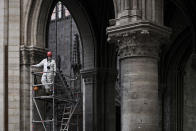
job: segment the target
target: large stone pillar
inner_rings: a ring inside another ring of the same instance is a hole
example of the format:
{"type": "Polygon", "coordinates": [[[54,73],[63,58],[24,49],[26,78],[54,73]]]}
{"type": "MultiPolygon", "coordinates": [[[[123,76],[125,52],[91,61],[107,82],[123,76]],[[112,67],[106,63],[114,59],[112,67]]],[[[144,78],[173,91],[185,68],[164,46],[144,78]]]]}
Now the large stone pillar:
{"type": "Polygon", "coordinates": [[[126,25],[113,27],[108,28],[109,40],[115,40],[118,44],[119,49],[118,50],[120,62],[120,67],[122,95],[122,101],[121,114],[122,118],[121,121],[122,127],[122,131],[161,131],[160,120],[161,116],[159,111],[160,109],[158,95],[158,65],[160,41],[161,41],[163,37],[167,37],[168,29],[164,27],[156,25],[150,22],[137,22],[139,23],[134,23],[126,25]]]}
{"type": "Polygon", "coordinates": [[[107,28],[108,40],[112,43],[117,43],[118,47],[118,52],[120,63],[120,80],[122,90],[121,111],[121,119],[122,131],[161,131],[160,119],[161,119],[159,99],[158,96],[158,66],[159,54],[160,46],[164,39],[168,37],[171,31],[166,27],[163,26],[163,0],[116,0],[119,4],[115,6],[117,9],[116,19],[112,21],[112,25],[107,28]]]}

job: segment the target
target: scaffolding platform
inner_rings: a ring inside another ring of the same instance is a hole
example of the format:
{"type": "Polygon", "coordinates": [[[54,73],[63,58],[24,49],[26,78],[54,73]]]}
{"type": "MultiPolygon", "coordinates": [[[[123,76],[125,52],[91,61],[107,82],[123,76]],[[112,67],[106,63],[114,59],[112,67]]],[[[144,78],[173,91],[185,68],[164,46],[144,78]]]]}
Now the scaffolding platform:
{"type": "MultiPolygon", "coordinates": [[[[67,81],[75,81],[78,79],[65,75],[64,75],[60,72],[55,72],[56,76],[52,83],[41,84],[41,78],[43,73],[52,73],[50,72],[32,72],[33,79],[32,92],[32,112],[33,117],[32,122],[32,131],[72,131],[74,129],[78,129],[78,120],[81,114],[77,109],[81,101],[81,89],[79,89],[75,87],[71,87],[68,83],[67,81]],[[50,92],[45,93],[45,87],[46,85],[50,86],[50,92]],[[71,129],[70,127],[72,127],[72,130],[71,129]]],[[[75,130],[73,131],[77,131],[79,130],[75,130]]]]}

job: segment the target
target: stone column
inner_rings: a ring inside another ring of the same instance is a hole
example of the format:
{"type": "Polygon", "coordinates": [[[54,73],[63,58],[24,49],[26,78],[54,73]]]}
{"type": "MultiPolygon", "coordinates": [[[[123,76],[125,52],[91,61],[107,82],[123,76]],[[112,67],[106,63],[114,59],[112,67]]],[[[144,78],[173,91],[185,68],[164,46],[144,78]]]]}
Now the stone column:
{"type": "Polygon", "coordinates": [[[117,0],[119,4],[120,5],[117,5],[119,11],[117,15],[118,18],[117,19],[119,24],[122,23],[124,23],[128,21],[133,21],[140,20],[142,16],[142,14],[139,6],[141,2],[138,0],[117,0]]]}
{"type": "Polygon", "coordinates": [[[86,131],[115,131],[115,86],[116,70],[112,69],[113,70],[106,68],[96,69],[97,68],[94,69],[81,71],[82,76],[83,80],[83,130],[86,131]]]}
{"type": "Polygon", "coordinates": [[[31,71],[32,71],[30,66],[33,64],[39,63],[43,58],[45,58],[46,51],[43,49],[31,46],[26,46],[22,45],[20,48],[20,71],[21,69],[20,76],[20,81],[21,85],[20,94],[20,131],[30,131],[32,126],[30,126],[32,123],[32,103],[31,99],[32,95],[32,86],[31,82],[32,80],[31,71]]]}
{"type": "Polygon", "coordinates": [[[82,79],[82,85],[83,101],[83,131],[93,131],[94,121],[94,116],[93,118],[94,110],[93,112],[94,108],[93,107],[94,93],[96,86],[96,77],[97,71],[95,69],[91,69],[89,70],[85,70],[81,71],[82,79]]]}
{"type": "Polygon", "coordinates": [[[122,127],[122,131],[160,131],[161,127],[159,123],[161,116],[159,112],[160,109],[158,95],[158,69],[159,49],[161,42],[162,38],[167,37],[170,31],[165,27],[154,24],[150,22],[139,22],[137,23],[131,23],[127,25],[119,26],[115,26],[108,28],[108,34],[109,40],[113,41],[113,40],[117,42],[119,48],[118,50],[120,62],[121,85],[122,91],[121,112],[122,120],[121,118],[122,127]]]}
{"type": "Polygon", "coordinates": [[[160,123],[161,115],[159,111],[160,107],[158,95],[158,67],[159,53],[161,42],[166,38],[168,38],[170,31],[168,28],[163,26],[163,0],[116,0],[122,3],[116,6],[118,11],[116,15],[117,17],[115,20],[111,21],[113,25],[107,28],[108,39],[111,43],[116,42],[119,48],[118,50],[120,63],[120,67],[122,95],[121,119],[122,127],[122,131],[160,131],[161,129],[160,123]],[[123,1],[125,1],[124,5],[129,8],[120,8],[123,1]]]}
{"type": "Polygon", "coordinates": [[[116,25],[125,24],[131,22],[135,22],[141,20],[148,20],[153,22],[159,24],[163,25],[163,0],[114,0],[116,4],[115,6],[116,8],[116,17],[118,17],[114,20],[116,20],[116,25]]]}
{"type": "Polygon", "coordinates": [[[8,115],[7,110],[7,50],[8,38],[7,40],[8,32],[8,22],[7,24],[8,16],[8,1],[1,0],[0,3],[0,131],[5,131],[7,128],[8,118],[7,120],[8,115]]]}
{"type": "Polygon", "coordinates": [[[107,68],[98,69],[94,69],[81,71],[82,76],[83,80],[83,130],[86,131],[115,131],[115,86],[116,70],[112,70],[107,68]]]}

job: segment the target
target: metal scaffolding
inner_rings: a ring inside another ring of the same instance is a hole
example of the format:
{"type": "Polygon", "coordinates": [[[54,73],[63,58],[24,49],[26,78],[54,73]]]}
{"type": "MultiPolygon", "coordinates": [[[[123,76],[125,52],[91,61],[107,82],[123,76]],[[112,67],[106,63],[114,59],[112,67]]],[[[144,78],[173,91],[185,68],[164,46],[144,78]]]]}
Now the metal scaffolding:
{"type": "Polygon", "coordinates": [[[81,100],[81,89],[76,87],[72,87],[68,85],[68,81],[75,81],[79,78],[72,78],[66,75],[62,74],[62,72],[56,72],[56,76],[53,82],[51,83],[47,83],[51,88],[50,92],[48,93],[45,92],[44,84],[40,84],[41,77],[43,73],[50,73],[48,72],[33,72],[32,74],[33,78],[32,101],[32,117],[32,131],[70,131],[74,130],[75,131],[79,131],[78,125],[79,121],[79,118],[81,114],[78,110],[79,105],[81,100]]]}

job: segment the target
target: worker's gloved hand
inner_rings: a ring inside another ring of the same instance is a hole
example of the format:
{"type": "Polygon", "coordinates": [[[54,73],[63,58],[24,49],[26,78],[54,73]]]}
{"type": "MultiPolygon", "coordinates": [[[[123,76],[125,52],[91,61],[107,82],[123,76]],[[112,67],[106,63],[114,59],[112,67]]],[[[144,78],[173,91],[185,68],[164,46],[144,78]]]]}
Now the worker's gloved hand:
{"type": "Polygon", "coordinates": [[[31,67],[37,67],[35,65],[31,65],[31,67]]]}

